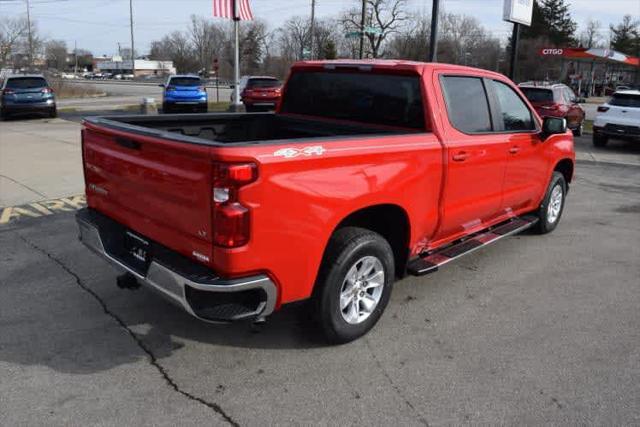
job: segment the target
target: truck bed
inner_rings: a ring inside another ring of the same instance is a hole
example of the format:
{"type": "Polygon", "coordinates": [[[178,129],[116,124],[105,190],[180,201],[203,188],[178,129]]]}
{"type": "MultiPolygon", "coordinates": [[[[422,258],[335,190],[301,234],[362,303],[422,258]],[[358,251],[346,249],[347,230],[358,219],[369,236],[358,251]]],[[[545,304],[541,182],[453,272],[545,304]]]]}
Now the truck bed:
{"type": "Polygon", "coordinates": [[[207,114],[180,114],[149,116],[134,115],[86,118],[86,122],[118,130],[196,144],[217,146],[224,145],[253,144],[269,142],[275,143],[292,140],[302,140],[311,138],[326,137],[403,134],[419,132],[411,129],[400,129],[357,123],[344,123],[331,120],[316,119],[289,115],[269,113],[209,113],[207,114]]]}

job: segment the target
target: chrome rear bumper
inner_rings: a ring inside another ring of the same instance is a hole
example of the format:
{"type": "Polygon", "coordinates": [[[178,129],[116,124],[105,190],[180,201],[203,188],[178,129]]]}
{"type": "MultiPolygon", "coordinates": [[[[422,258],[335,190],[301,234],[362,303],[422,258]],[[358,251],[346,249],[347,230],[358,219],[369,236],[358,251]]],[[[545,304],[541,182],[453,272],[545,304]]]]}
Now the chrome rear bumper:
{"type": "Polygon", "coordinates": [[[170,300],[198,319],[214,323],[266,317],[274,311],[277,297],[277,287],[267,275],[260,275],[236,279],[223,279],[211,272],[203,274],[203,267],[177,254],[170,254],[174,257],[180,257],[180,268],[174,268],[166,259],[157,259],[153,256],[145,273],[127,264],[126,260],[110,251],[104,241],[105,234],[114,232],[111,226],[120,231],[125,228],[91,209],[82,209],[77,213],[76,218],[79,228],[79,238],[82,243],[120,270],[130,273],[141,282],[170,300]],[[194,270],[189,272],[189,265],[193,265],[194,270]]]}

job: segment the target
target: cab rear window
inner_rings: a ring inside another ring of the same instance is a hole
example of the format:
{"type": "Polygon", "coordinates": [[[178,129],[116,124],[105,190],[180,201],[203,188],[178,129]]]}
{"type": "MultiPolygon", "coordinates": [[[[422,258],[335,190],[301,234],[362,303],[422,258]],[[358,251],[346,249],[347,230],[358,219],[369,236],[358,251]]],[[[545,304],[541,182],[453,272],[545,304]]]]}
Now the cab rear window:
{"type": "Polygon", "coordinates": [[[640,95],[630,94],[614,94],[609,102],[609,104],[613,106],[628,107],[640,108],[640,95]]]}
{"type": "Polygon", "coordinates": [[[32,77],[22,77],[20,78],[11,78],[7,80],[6,88],[15,89],[26,89],[43,88],[48,86],[47,82],[44,78],[32,77]]]}
{"type": "Polygon", "coordinates": [[[425,126],[422,96],[419,75],[390,75],[371,73],[364,73],[321,71],[295,72],[289,79],[281,110],[285,113],[292,113],[397,127],[424,130],[425,126]]]}

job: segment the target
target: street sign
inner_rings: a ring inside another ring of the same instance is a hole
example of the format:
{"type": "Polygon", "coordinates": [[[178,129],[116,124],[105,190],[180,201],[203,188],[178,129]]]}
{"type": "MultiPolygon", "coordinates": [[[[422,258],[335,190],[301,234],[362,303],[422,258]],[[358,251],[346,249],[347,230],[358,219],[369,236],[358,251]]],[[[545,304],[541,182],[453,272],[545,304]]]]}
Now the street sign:
{"type": "Polygon", "coordinates": [[[382,32],[383,31],[379,28],[373,27],[365,27],[365,28],[364,32],[368,34],[381,34],[382,32]]]}
{"type": "Polygon", "coordinates": [[[345,34],[345,37],[348,38],[353,38],[362,36],[360,31],[352,31],[354,32],[349,32],[345,34]]]}
{"type": "Polygon", "coordinates": [[[503,20],[510,22],[529,26],[531,25],[533,9],[534,0],[504,0],[503,20]]]}

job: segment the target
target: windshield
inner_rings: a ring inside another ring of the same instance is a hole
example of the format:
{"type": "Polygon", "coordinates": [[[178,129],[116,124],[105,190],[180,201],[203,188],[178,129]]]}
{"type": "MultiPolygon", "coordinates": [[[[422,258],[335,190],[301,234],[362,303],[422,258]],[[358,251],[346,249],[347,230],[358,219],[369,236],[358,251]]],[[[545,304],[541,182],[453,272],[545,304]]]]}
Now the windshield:
{"type": "Polygon", "coordinates": [[[169,84],[175,86],[202,86],[202,80],[196,77],[175,77],[171,79],[169,84]]]}
{"type": "Polygon", "coordinates": [[[521,90],[530,102],[554,102],[553,94],[552,90],[548,89],[532,88],[520,88],[521,90]]]}
{"type": "Polygon", "coordinates": [[[25,77],[23,78],[11,78],[7,80],[6,88],[15,89],[26,89],[43,88],[49,86],[44,78],[36,77],[25,77]]]}
{"type": "Polygon", "coordinates": [[[627,107],[631,107],[640,108],[640,95],[630,94],[614,94],[609,103],[610,105],[614,106],[627,107]]]}
{"type": "Polygon", "coordinates": [[[281,112],[308,115],[383,125],[424,130],[425,126],[420,81],[418,75],[393,75],[366,73],[316,71],[312,72],[295,72],[288,82],[281,112]]]}
{"type": "Polygon", "coordinates": [[[282,84],[279,83],[281,82],[276,79],[250,79],[247,83],[247,88],[269,88],[278,87],[282,84]]]}

